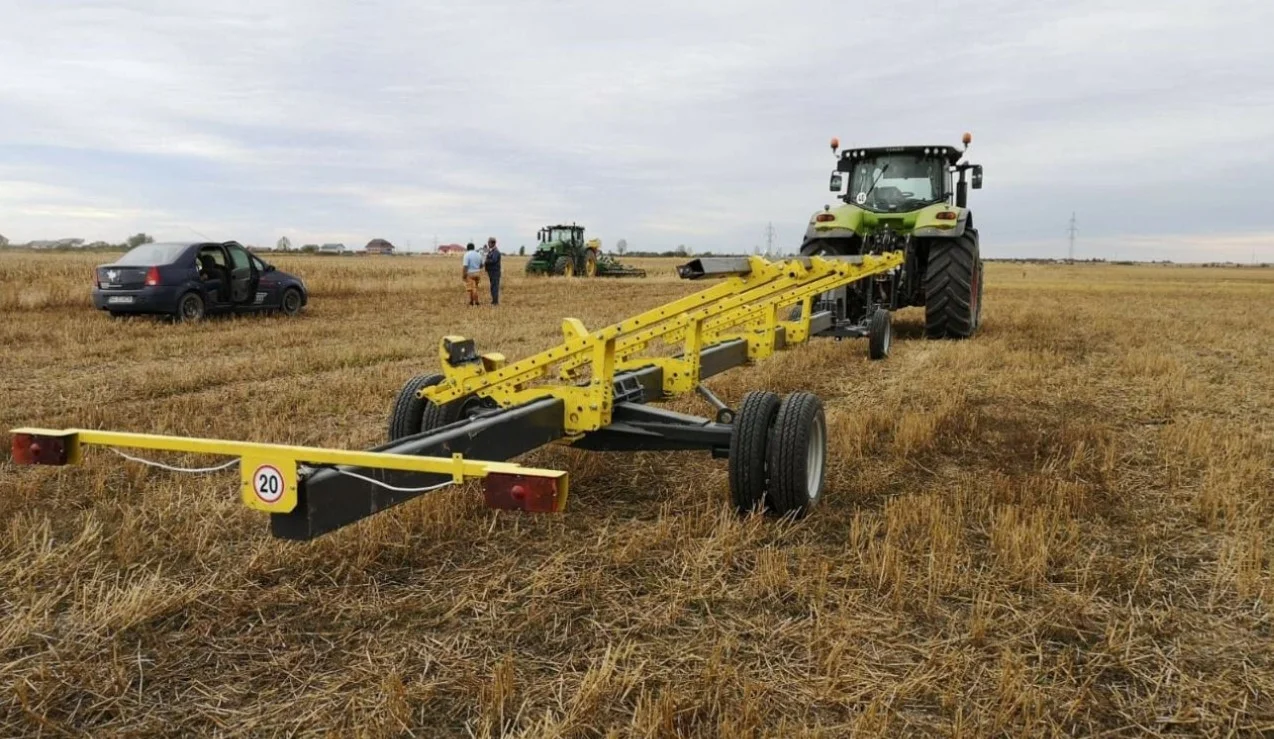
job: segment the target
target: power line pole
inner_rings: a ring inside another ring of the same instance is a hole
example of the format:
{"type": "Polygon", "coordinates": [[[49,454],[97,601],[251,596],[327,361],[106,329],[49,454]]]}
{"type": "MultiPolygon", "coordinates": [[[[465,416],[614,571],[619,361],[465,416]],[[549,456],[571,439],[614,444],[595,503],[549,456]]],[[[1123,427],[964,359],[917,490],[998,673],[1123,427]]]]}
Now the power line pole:
{"type": "Polygon", "coordinates": [[[1073,211],[1069,226],[1069,242],[1068,263],[1073,263],[1074,261],[1075,236],[1077,231],[1076,215],[1073,211]]]}
{"type": "Polygon", "coordinates": [[[771,221],[766,226],[766,250],[765,254],[768,259],[773,256],[773,245],[775,237],[775,231],[771,221]]]}

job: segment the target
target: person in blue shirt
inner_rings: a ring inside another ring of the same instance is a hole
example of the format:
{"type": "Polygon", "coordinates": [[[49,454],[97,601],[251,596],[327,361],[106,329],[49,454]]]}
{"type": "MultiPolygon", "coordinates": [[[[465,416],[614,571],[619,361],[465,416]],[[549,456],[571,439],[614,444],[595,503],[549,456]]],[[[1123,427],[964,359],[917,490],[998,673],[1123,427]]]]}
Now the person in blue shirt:
{"type": "Polygon", "coordinates": [[[479,285],[482,266],[482,257],[475,249],[475,245],[471,242],[466,245],[466,251],[463,258],[462,272],[467,288],[470,306],[480,305],[479,292],[479,285]]]}
{"type": "Polygon", "coordinates": [[[484,266],[489,279],[492,305],[498,305],[501,273],[501,255],[494,237],[490,237],[488,241],[484,261],[484,266]]]}

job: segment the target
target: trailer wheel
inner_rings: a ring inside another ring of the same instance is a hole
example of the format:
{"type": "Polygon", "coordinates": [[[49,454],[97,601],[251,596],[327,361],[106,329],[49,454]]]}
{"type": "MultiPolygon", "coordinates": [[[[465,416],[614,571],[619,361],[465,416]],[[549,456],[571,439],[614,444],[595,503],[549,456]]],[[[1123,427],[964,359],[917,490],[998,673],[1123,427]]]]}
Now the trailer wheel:
{"type": "Polygon", "coordinates": [[[873,360],[881,360],[888,356],[892,342],[892,335],[891,314],[888,310],[878,307],[872,316],[868,327],[869,345],[869,357],[873,360]]]}
{"type": "Polygon", "coordinates": [[[436,373],[416,376],[407,381],[397,396],[391,413],[388,431],[388,440],[393,441],[420,433],[424,429],[429,427],[424,425],[424,417],[431,403],[425,399],[417,397],[418,391],[426,387],[437,385],[445,379],[443,375],[436,373]]]}
{"type": "Polygon", "coordinates": [[[738,413],[733,422],[729,453],[729,481],[732,503],[739,514],[747,514],[764,501],[767,490],[767,454],[771,429],[781,403],[780,397],[775,393],[767,391],[752,391],[745,395],[738,413]]]}
{"type": "Polygon", "coordinates": [[[927,338],[934,339],[952,338],[961,339],[971,337],[980,323],[980,307],[982,263],[980,259],[977,230],[968,229],[961,236],[947,240],[939,240],[931,244],[924,278],[926,333],[927,338]]]}
{"type": "Polygon", "coordinates": [[[777,413],[768,452],[768,469],[770,478],[769,495],[770,507],[777,516],[792,514],[798,518],[805,516],[820,500],[824,480],[827,437],[825,417],[821,400],[815,395],[805,392],[796,392],[784,399],[777,413]]]}

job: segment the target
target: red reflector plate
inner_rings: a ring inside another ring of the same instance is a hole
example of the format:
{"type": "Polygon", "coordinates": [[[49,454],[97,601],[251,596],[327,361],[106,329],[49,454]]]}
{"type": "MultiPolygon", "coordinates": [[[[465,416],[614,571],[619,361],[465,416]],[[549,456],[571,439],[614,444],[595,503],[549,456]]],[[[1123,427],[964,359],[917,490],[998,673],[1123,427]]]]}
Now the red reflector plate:
{"type": "Polygon", "coordinates": [[[484,495],[486,503],[491,508],[532,512],[560,512],[565,502],[565,495],[561,493],[559,486],[564,485],[564,478],[557,478],[525,475],[492,473],[485,477],[484,495]]]}
{"type": "Polygon", "coordinates": [[[829,222],[835,220],[835,216],[829,213],[824,213],[816,216],[816,222],[829,222]]]}
{"type": "Polygon", "coordinates": [[[942,220],[955,220],[957,217],[957,213],[948,211],[946,212],[939,212],[936,216],[937,219],[942,220]]]}
{"type": "Polygon", "coordinates": [[[12,456],[15,464],[26,465],[67,465],[69,456],[68,438],[64,437],[46,436],[38,436],[30,434],[14,434],[12,438],[12,456]]]}

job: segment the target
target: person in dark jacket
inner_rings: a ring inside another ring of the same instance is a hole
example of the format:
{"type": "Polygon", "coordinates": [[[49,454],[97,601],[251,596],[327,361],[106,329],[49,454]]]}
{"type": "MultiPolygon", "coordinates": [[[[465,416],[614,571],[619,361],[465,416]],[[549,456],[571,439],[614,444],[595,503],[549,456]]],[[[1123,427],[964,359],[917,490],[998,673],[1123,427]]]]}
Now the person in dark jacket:
{"type": "Polygon", "coordinates": [[[484,263],[485,270],[488,276],[492,301],[492,305],[498,305],[501,273],[501,255],[494,237],[490,237],[488,241],[484,263]]]}

